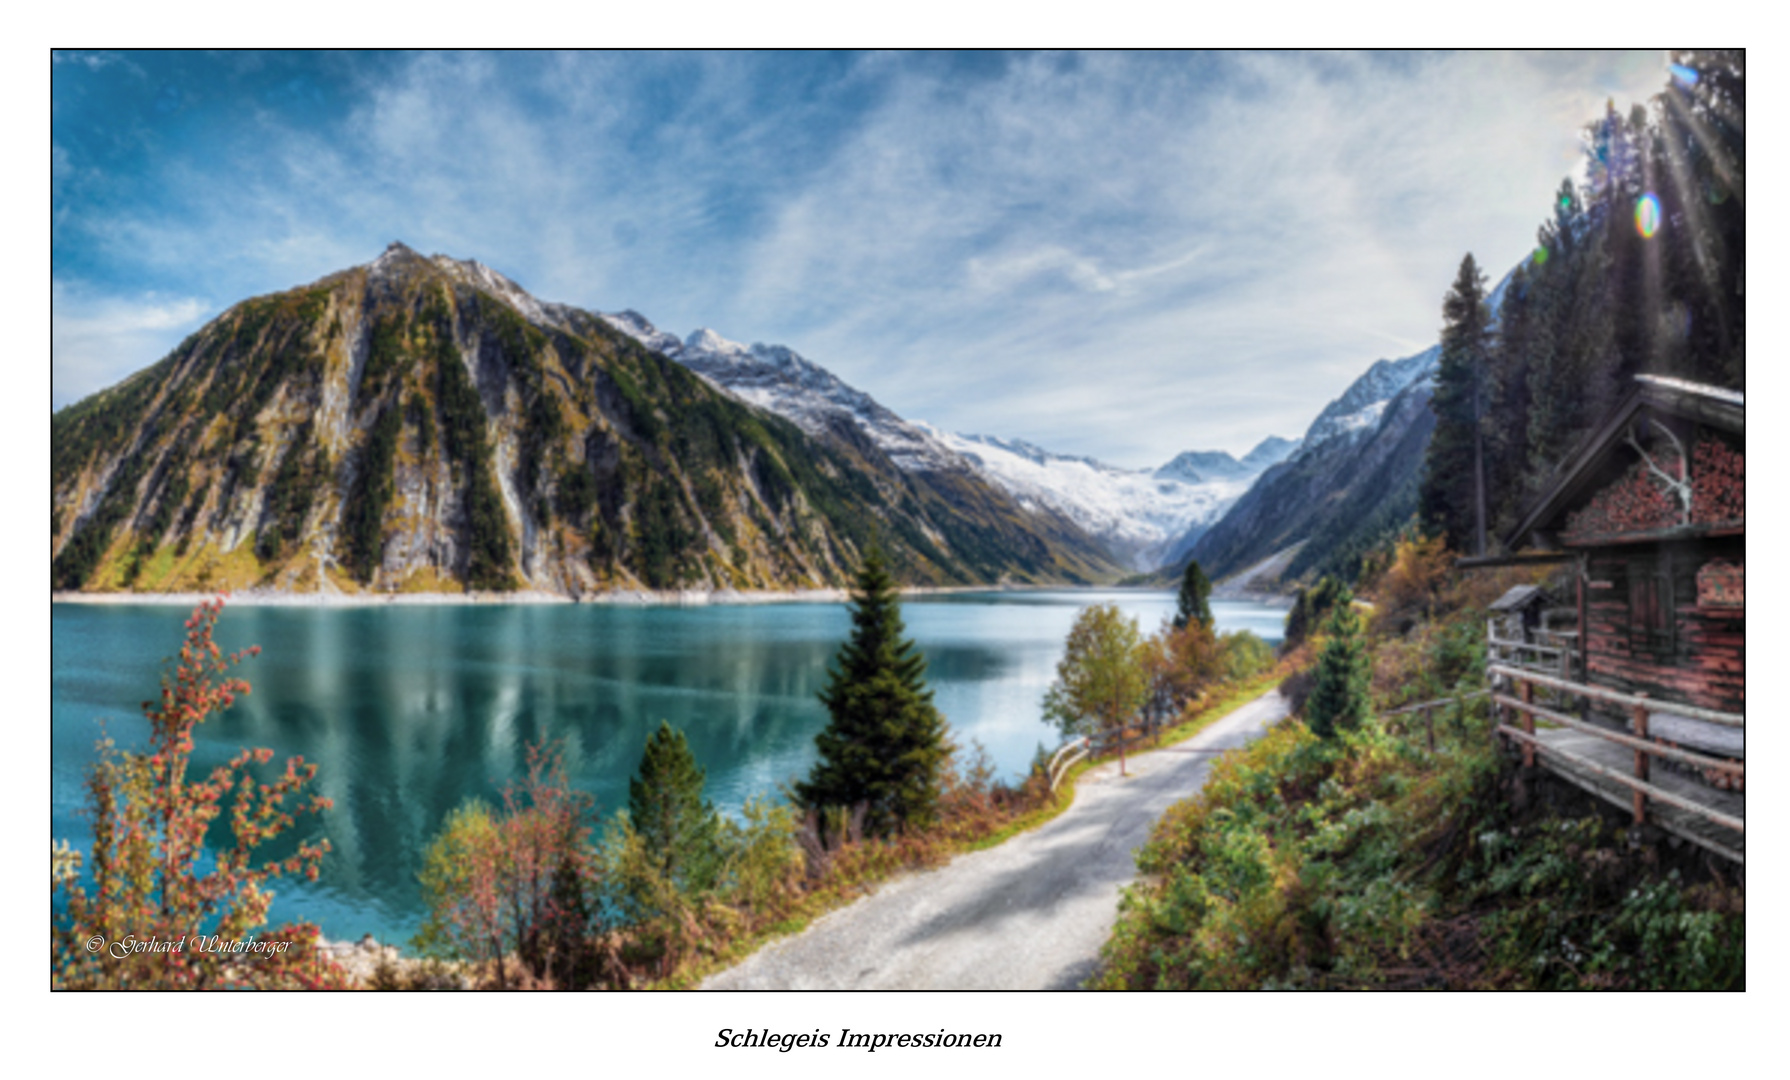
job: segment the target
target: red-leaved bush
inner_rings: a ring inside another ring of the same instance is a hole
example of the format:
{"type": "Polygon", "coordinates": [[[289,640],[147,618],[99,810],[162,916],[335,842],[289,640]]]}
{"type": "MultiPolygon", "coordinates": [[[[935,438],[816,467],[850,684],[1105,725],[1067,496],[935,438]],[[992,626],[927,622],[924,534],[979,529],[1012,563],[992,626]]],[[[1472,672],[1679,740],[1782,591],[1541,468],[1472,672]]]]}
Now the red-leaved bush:
{"type": "Polygon", "coordinates": [[[188,776],[195,727],[251,690],[248,683],[227,673],[259,647],[226,656],[214,642],[212,632],[223,607],[222,598],[201,604],[186,622],[186,638],[171,671],[163,673],[159,700],[142,704],[151,728],[147,753],[121,752],[106,738],[87,780],[93,829],[90,883],[82,881],[77,852],[53,856],[52,893],[65,892],[66,907],[52,915],[52,982],[66,988],[340,987],[343,974],[317,950],[318,929],[310,924],[287,925],[260,935],[272,897],[267,883],[285,873],[314,878],[328,842],[302,843],[286,859],[256,859],[256,849],[295,825],[294,812],[318,812],[331,806],[329,799],[304,794],[317,769],[296,756],[272,782],[256,781],[248,767],[270,761],[270,749],[244,750],[200,779],[188,776]],[[207,850],[206,833],[229,803],[230,845],[207,850]]]}
{"type": "Polygon", "coordinates": [[[579,989],[599,983],[613,963],[593,907],[599,872],[590,840],[592,809],[590,796],[572,789],[557,747],[529,746],[527,775],[521,784],[507,786],[500,811],[474,800],[453,811],[426,855],[421,882],[432,912],[415,941],[427,955],[464,958],[489,967],[488,984],[502,989],[514,985],[579,989]],[[506,971],[512,959],[521,967],[514,980],[506,971]]]}

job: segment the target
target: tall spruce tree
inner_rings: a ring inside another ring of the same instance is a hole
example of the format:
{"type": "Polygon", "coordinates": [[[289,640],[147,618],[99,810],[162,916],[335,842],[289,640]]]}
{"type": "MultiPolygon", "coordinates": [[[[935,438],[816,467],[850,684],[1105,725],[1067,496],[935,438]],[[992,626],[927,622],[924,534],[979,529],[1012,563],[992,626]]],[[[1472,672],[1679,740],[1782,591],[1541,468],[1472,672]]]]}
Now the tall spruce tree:
{"type": "Polygon", "coordinates": [[[1177,612],[1173,620],[1174,629],[1183,630],[1193,621],[1210,629],[1214,619],[1208,602],[1212,587],[1197,559],[1189,562],[1184,572],[1177,600],[1177,612]]]}
{"type": "Polygon", "coordinates": [[[1448,537],[1450,547],[1464,551],[1483,551],[1484,524],[1476,499],[1483,477],[1483,449],[1480,432],[1490,319],[1485,299],[1485,278],[1470,253],[1463,259],[1455,282],[1443,301],[1444,318],[1435,390],[1430,405],[1438,420],[1427,451],[1420,497],[1423,516],[1448,537]]]}
{"type": "Polygon", "coordinates": [[[1354,609],[1351,596],[1345,593],[1324,626],[1327,639],[1319,657],[1313,690],[1304,707],[1307,727],[1322,738],[1332,738],[1341,731],[1358,729],[1370,713],[1369,689],[1371,669],[1360,615],[1354,609]]]}
{"type": "Polygon", "coordinates": [[[662,721],[660,727],[649,737],[637,773],[629,782],[629,813],[632,824],[655,861],[655,868],[679,891],[691,896],[714,888],[721,868],[721,821],[711,802],[704,800],[705,772],[696,762],[683,732],[662,721]]]}
{"type": "Polygon", "coordinates": [[[809,808],[868,806],[864,827],[874,836],[931,824],[936,814],[940,770],[947,752],[945,723],[925,685],[925,661],[905,634],[895,584],[879,552],[871,550],[861,566],[852,595],[852,633],[836,657],[828,686],[819,695],[831,715],[829,724],[815,739],[820,755],[807,780],[794,785],[797,798],[809,808]]]}

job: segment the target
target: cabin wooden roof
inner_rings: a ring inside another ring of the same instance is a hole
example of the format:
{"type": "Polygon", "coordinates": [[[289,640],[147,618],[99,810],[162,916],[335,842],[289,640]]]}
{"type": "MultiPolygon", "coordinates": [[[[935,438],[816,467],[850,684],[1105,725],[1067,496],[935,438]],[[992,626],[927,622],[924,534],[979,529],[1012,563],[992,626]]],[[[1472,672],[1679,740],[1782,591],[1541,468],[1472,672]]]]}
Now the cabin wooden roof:
{"type": "Polygon", "coordinates": [[[1566,514],[1582,504],[1632,463],[1630,456],[1618,455],[1630,423],[1647,411],[1661,417],[1677,417],[1744,437],[1744,397],[1742,393],[1668,377],[1637,375],[1635,389],[1563,460],[1544,488],[1511,531],[1501,538],[1506,551],[1517,552],[1526,547],[1558,548],[1554,535],[1566,514]]]}
{"type": "Polygon", "coordinates": [[[1513,587],[1490,605],[1490,610],[1494,612],[1516,611],[1525,608],[1533,603],[1546,604],[1551,602],[1551,596],[1542,587],[1531,585],[1519,585],[1513,587]]]}

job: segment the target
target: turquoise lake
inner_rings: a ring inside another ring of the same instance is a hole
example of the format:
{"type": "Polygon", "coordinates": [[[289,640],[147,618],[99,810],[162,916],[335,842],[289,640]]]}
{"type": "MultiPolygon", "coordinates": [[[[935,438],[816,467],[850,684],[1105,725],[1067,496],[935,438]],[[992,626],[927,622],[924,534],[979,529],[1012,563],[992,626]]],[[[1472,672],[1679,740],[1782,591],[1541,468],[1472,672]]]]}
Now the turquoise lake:
{"type": "MultiPolygon", "coordinates": [[[[683,729],[708,777],[708,795],[724,813],[807,773],[826,714],[816,698],[850,622],[844,604],[790,603],[680,607],[587,605],[398,606],[320,609],[240,606],[225,610],[217,640],[228,651],[258,643],[263,652],[237,669],[254,691],[199,728],[194,760],[201,770],[223,762],[242,746],[272,747],[276,763],[296,754],[320,765],[315,788],[335,801],[328,814],[301,821],[297,833],[331,841],[318,882],[279,880],[271,920],[310,919],[336,940],[371,932],[384,941],[405,943],[423,918],[416,878],[423,850],[449,811],[471,796],[499,802],[504,785],[520,776],[529,744],[556,739],[564,747],[569,773],[605,815],[622,806],[648,734],[663,719],[683,729]]],[[[959,743],[982,743],[1006,777],[1020,776],[1040,744],[1057,746],[1060,735],[1042,719],[1040,704],[1078,609],[1094,602],[1114,602],[1151,632],[1174,610],[1171,592],[1065,590],[963,594],[907,599],[902,608],[908,631],[928,660],[929,684],[959,743]]],[[[87,847],[83,778],[102,733],[133,749],[147,737],[139,703],[156,695],[163,660],[178,650],[186,607],[53,604],[52,836],[87,847]]],[[[1247,629],[1278,643],[1285,612],[1255,603],[1214,601],[1220,630],[1247,629]]]]}

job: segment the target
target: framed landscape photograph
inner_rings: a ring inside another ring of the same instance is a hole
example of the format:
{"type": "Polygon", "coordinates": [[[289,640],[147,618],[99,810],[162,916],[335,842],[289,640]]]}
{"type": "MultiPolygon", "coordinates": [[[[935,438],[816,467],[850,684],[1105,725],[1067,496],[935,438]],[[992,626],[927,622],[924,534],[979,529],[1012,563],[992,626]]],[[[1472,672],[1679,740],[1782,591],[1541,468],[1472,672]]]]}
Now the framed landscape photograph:
{"type": "MultiPolygon", "coordinates": [[[[60,51],[51,54],[51,988],[78,990],[1745,990],[1745,51],[60,51]]],[[[815,1014],[752,994],[699,1034],[705,1050],[903,1054],[1042,1053],[999,996],[879,1016],[848,995],[815,1014]]]]}

